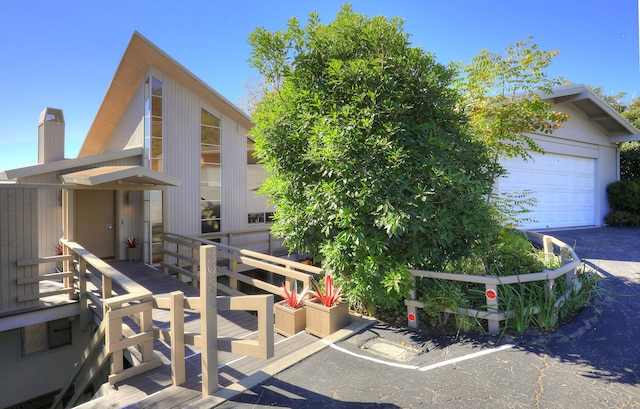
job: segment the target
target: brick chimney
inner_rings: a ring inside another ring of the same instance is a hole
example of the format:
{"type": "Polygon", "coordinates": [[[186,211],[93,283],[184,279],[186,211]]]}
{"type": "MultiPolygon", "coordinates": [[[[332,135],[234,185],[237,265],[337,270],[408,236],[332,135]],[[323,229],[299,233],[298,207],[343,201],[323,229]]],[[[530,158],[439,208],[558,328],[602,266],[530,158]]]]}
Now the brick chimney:
{"type": "Polygon", "coordinates": [[[41,164],[60,160],[64,159],[65,122],[62,109],[46,108],[40,114],[38,126],[38,163],[41,164]]]}

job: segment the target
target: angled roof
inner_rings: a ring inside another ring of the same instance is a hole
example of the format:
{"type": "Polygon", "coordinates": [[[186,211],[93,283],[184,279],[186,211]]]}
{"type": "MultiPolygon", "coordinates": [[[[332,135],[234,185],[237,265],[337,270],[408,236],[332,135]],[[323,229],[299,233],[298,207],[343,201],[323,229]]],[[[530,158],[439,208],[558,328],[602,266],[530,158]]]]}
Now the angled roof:
{"type": "Polygon", "coordinates": [[[21,178],[34,176],[54,172],[61,172],[70,169],[92,165],[96,163],[105,162],[132,157],[141,157],[143,150],[142,148],[133,148],[124,150],[109,152],[104,154],[88,156],[80,158],[71,159],[67,159],[40,164],[4,171],[0,171],[0,181],[7,181],[21,178]]]}
{"type": "Polygon", "coordinates": [[[250,129],[253,125],[249,117],[241,110],[137,32],[134,32],[100,107],[81,148],[78,155],[80,157],[102,153],[107,140],[150,67],[154,67],[166,74],[198,97],[247,129],[250,129]]]}
{"type": "Polygon", "coordinates": [[[103,166],[96,168],[88,169],[67,174],[60,176],[64,183],[87,186],[108,185],[114,184],[131,186],[140,185],[144,185],[155,186],[159,185],[170,186],[181,186],[181,180],[140,166],[103,166]]]}
{"type": "Polygon", "coordinates": [[[568,104],[585,114],[589,121],[604,132],[611,143],[628,142],[626,141],[640,140],[640,131],[636,128],[625,118],[602,99],[587,87],[583,85],[573,85],[554,88],[552,94],[543,96],[544,99],[550,100],[557,104],[568,104]]]}

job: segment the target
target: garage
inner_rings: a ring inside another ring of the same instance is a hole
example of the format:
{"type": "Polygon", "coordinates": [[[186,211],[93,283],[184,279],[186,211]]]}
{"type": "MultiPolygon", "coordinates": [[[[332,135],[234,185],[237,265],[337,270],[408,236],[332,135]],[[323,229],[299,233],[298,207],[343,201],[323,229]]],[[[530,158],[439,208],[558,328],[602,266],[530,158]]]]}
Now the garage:
{"type": "Polygon", "coordinates": [[[596,183],[595,171],[596,167],[596,159],[590,158],[549,153],[543,154],[534,153],[528,161],[518,158],[505,161],[503,165],[509,173],[506,177],[501,177],[498,182],[499,192],[519,193],[526,190],[530,192],[530,197],[536,198],[538,204],[525,217],[532,220],[523,222],[522,228],[531,229],[589,226],[595,225],[596,203],[595,195],[596,183]]]}

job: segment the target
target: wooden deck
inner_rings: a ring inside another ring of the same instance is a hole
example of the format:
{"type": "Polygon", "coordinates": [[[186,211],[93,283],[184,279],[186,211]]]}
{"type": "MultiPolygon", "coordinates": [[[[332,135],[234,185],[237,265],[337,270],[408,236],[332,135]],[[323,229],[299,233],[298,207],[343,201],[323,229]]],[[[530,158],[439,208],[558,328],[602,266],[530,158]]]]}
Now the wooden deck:
{"type": "MultiPolygon", "coordinates": [[[[171,386],[170,346],[157,338],[154,343],[154,349],[162,361],[162,365],[158,368],[118,383],[113,387],[105,385],[100,392],[105,395],[80,406],[84,408],[180,408],[196,402],[202,398],[201,383],[201,365],[199,348],[191,346],[185,347],[186,367],[186,383],[179,386],[171,386]]],[[[274,357],[268,360],[222,352],[218,352],[219,374],[219,388],[227,388],[258,372],[263,368],[302,348],[315,342],[319,339],[303,332],[289,338],[275,334],[275,350],[274,357]]],[[[160,298],[166,296],[173,291],[180,290],[187,296],[198,297],[199,290],[164,273],[140,263],[118,261],[110,264],[160,298]]],[[[257,317],[246,311],[219,311],[218,316],[218,338],[230,337],[248,339],[257,339],[257,317]]],[[[185,332],[200,332],[199,312],[185,309],[185,332]]],[[[153,325],[166,330],[169,326],[169,310],[153,309],[153,325]]],[[[114,291],[119,292],[115,286],[114,291]]]]}

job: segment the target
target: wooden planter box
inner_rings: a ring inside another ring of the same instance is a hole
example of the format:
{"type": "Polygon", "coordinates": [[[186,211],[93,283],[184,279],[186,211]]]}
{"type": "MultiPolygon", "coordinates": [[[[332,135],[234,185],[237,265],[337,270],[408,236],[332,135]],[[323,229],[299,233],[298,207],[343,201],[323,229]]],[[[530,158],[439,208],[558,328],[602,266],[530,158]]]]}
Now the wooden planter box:
{"type": "Polygon", "coordinates": [[[349,324],[349,311],[347,303],[340,303],[330,307],[326,307],[318,302],[305,302],[306,312],[306,332],[323,338],[333,333],[349,324]]]}
{"type": "Polygon", "coordinates": [[[126,248],[127,252],[127,257],[130,262],[132,261],[136,261],[136,260],[138,256],[138,248],[136,247],[128,247],[126,248]]]}
{"type": "Polygon", "coordinates": [[[299,308],[295,309],[288,306],[284,300],[275,304],[274,305],[274,309],[275,317],[274,321],[275,331],[283,336],[290,337],[304,330],[306,325],[306,313],[305,308],[299,308]]]}

